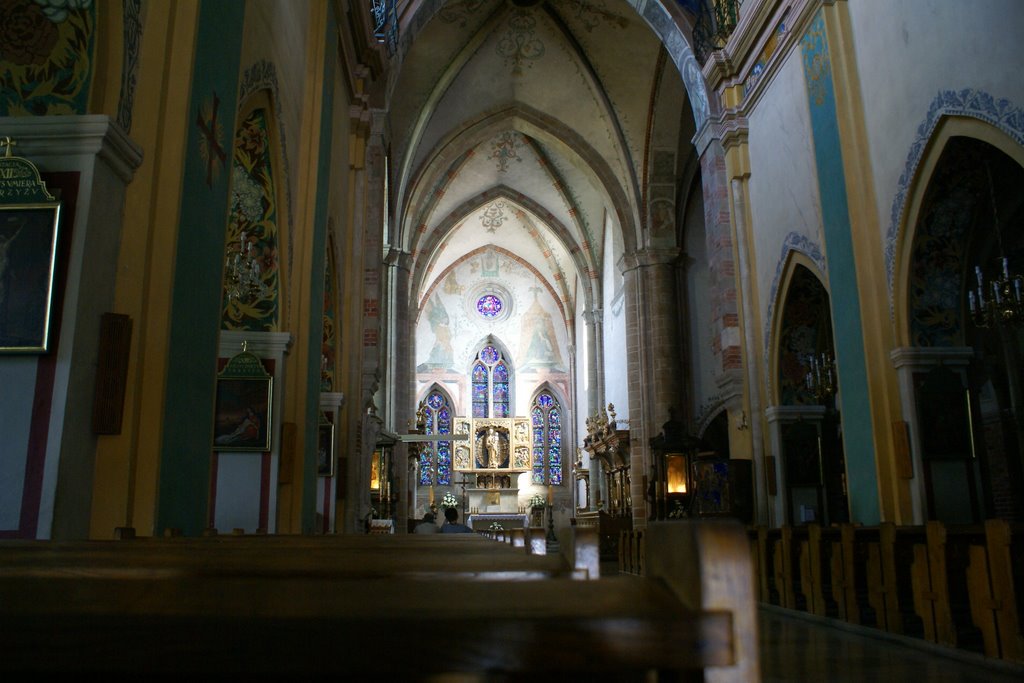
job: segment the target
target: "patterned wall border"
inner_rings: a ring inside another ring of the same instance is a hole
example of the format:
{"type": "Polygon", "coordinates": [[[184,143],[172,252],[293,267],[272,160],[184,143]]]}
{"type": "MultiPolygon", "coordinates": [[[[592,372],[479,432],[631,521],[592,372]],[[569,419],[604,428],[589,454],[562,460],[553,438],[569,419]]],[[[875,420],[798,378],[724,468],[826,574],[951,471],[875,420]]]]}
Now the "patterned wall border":
{"type": "Polygon", "coordinates": [[[1009,135],[1019,144],[1024,145],[1024,111],[1005,99],[998,99],[983,91],[968,88],[957,91],[951,90],[941,90],[932,102],[924,119],[917,129],[917,133],[908,153],[904,170],[899,179],[897,191],[892,204],[890,221],[885,240],[885,259],[889,291],[890,317],[894,315],[894,287],[895,252],[901,224],[906,208],[908,191],[914,179],[927,145],[941,119],[946,116],[967,116],[987,122],[1009,135]]]}
{"type": "Polygon", "coordinates": [[[141,13],[141,0],[123,0],[124,52],[122,74],[118,105],[117,122],[126,133],[130,133],[131,127],[140,58],[141,43],[143,32],[141,13]]]}
{"type": "MultiPolygon", "coordinates": [[[[267,60],[259,60],[244,70],[240,88],[238,101],[240,108],[249,96],[261,89],[269,90],[272,96],[276,124],[281,146],[280,157],[282,164],[283,178],[278,181],[280,186],[284,188],[286,205],[288,250],[287,257],[288,277],[293,276],[294,235],[296,228],[293,219],[293,208],[286,129],[281,107],[281,99],[275,65],[267,60]]],[[[287,288],[286,294],[287,306],[291,307],[291,288],[287,288]]]]}
{"type": "Polygon", "coordinates": [[[771,346],[771,331],[773,326],[774,310],[778,295],[778,291],[782,277],[790,252],[799,252],[811,260],[823,275],[827,277],[827,267],[824,255],[819,244],[805,235],[794,231],[787,234],[782,245],[769,295],[769,305],[767,314],[764,321],[763,343],[764,365],[767,375],[766,380],[770,393],[773,383],[773,379],[768,371],[770,364],[769,354],[771,346]]]}

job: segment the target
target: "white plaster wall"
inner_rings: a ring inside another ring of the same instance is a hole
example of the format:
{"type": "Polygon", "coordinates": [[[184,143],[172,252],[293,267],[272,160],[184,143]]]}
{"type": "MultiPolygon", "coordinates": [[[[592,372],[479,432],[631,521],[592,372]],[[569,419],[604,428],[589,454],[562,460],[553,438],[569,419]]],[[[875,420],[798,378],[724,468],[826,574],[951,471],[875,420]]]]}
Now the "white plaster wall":
{"type": "Polygon", "coordinates": [[[947,0],[863,0],[848,3],[864,104],[864,112],[873,170],[879,218],[883,239],[892,223],[891,210],[911,148],[934,100],[942,90],[976,89],[999,99],[1008,99],[1016,109],[1024,108],[1024,51],[1021,47],[1021,37],[1024,33],[1024,4],[1018,0],[973,0],[964,3],[947,0]]]}
{"type": "Polygon", "coordinates": [[[685,218],[684,245],[686,255],[685,270],[687,318],[689,322],[689,381],[693,384],[694,410],[709,401],[717,392],[717,384],[715,380],[715,360],[712,352],[714,331],[709,280],[709,271],[706,250],[706,234],[704,228],[704,211],[699,184],[690,200],[685,218]]]}
{"type": "MultiPolygon", "coordinates": [[[[783,249],[789,234],[791,242],[804,238],[822,250],[821,213],[802,59],[800,49],[792,51],[749,115],[749,152],[752,171],[749,184],[751,229],[754,260],[750,265],[754,272],[759,296],[757,303],[763,334],[762,344],[768,344],[767,331],[771,325],[769,317],[785,255],[783,249]]],[[[764,353],[763,347],[755,352],[764,353]]]]}

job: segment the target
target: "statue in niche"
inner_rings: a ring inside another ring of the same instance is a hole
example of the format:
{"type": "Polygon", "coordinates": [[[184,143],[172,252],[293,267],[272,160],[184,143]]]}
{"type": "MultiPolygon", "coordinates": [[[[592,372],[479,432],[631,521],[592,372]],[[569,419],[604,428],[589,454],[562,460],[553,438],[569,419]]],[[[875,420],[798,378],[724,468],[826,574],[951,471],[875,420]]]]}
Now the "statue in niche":
{"type": "Polygon", "coordinates": [[[491,425],[487,430],[478,432],[476,443],[477,456],[476,462],[477,468],[496,469],[508,467],[509,456],[507,440],[508,436],[491,425]]]}
{"type": "Polygon", "coordinates": [[[499,434],[492,426],[488,431],[486,439],[486,443],[488,455],[488,468],[497,468],[501,467],[502,457],[502,448],[499,434]]]}

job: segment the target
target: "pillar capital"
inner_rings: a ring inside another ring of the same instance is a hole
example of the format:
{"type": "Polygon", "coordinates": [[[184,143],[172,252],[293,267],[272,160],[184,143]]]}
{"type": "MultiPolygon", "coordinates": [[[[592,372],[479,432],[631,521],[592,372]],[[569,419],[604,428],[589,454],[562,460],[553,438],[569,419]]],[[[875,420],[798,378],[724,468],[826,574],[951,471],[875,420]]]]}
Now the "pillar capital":
{"type": "Polygon", "coordinates": [[[677,247],[649,247],[623,254],[619,261],[618,266],[620,270],[624,274],[635,269],[661,265],[674,265],[682,253],[682,249],[677,247]]]}
{"type": "Polygon", "coordinates": [[[389,247],[384,259],[385,265],[398,268],[406,271],[407,273],[411,271],[413,257],[411,253],[396,247],[389,247]]]}

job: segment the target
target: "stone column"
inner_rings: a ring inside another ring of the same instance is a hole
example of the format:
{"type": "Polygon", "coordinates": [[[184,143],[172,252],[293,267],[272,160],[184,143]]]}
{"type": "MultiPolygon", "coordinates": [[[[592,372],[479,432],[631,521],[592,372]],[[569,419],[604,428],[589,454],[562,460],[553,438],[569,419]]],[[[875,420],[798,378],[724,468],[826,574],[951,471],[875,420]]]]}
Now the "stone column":
{"type": "Polygon", "coordinates": [[[677,319],[683,314],[677,302],[676,267],[681,250],[677,248],[648,248],[622,256],[620,267],[625,277],[625,296],[627,331],[627,371],[630,389],[629,421],[630,427],[630,492],[634,528],[646,527],[647,511],[645,480],[650,468],[649,440],[668,419],[670,407],[681,410],[685,392],[682,380],[682,367],[677,319]]]}
{"type": "MultiPolygon", "coordinates": [[[[604,388],[603,323],[603,309],[595,308],[582,313],[587,327],[587,345],[588,365],[587,369],[588,389],[586,400],[586,417],[592,417],[604,408],[604,388]]],[[[588,509],[595,510],[599,501],[608,501],[608,493],[600,458],[594,458],[589,460],[590,478],[590,494],[588,504],[588,509]]]]}
{"type": "MultiPolygon", "coordinates": [[[[411,254],[392,247],[385,259],[387,270],[387,300],[390,306],[388,311],[386,337],[386,351],[392,360],[390,365],[392,374],[385,378],[387,397],[384,412],[384,426],[406,434],[409,422],[415,419],[415,408],[413,404],[413,349],[412,326],[415,315],[410,306],[411,254]]],[[[392,451],[392,470],[397,479],[396,484],[398,495],[396,521],[396,533],[406,533],[410,498],[408,470],[406,463],[409,448],[404,443],[396,443],[392,451]]]]}

